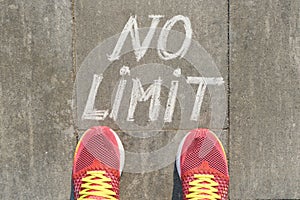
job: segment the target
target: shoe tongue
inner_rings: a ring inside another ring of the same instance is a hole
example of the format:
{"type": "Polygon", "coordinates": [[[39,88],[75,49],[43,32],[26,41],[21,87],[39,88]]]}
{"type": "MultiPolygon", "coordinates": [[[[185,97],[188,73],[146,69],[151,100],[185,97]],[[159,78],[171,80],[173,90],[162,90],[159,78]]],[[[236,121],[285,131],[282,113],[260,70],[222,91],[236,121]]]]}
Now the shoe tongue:
{"type": "Polygon", "coordinates": [[[105,198],[96,196],[89,196],[86,198],[90,199],[97,200],[107,200],[105,198]]]}
{"type": "MultiPolygon", "coordinates": [[[[88,199],[99,200],[106,200],[106,198],[97,196],[96,196],[91,195],[87,197],[88,199]]],[[[91,192],[100,192],[97,190],[88,190],[91,192]]],[[[94,180],[101,180],[98,178],[94,178],[94,180]]],[[[97,184],[93,184],[93,186],[97,186],[97,184]]],[[[105,174],[104,176],[106,176],[105,174]]]]}
{"type": "MultiPolygon", "coordinates": [[[[87,197],[88,199],[101,200],[105,200],[105,198],[97,196],[96,196],[91,195],[87,197]]],[[[89,192],[100,192],[97,190],[89,190],[89,192]]],[[[93,184],[90,186],[100,186],[97,184],[93,184]]],[[[95,178],[92,180],[101,180],[99,178],[95,178]]]]}

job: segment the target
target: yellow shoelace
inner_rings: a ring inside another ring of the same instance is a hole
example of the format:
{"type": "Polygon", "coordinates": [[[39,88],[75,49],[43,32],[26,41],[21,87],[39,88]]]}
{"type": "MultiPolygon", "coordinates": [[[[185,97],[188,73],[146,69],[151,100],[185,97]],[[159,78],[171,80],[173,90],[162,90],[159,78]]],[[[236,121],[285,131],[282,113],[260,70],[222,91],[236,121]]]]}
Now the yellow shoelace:
{"type": "Polygon", "coordinates": [[[187,199],[194,200],[206,199],[210,200],[214,200],[221,199],[221,196],[217,194],[218,190],[217,188],[214,188],[219,185],[218,183],[213,180],[214,176],[213,175],[209,175],[195,174],[194,176],[195,180],[190,182],[189,185],[191,186],[189,190],[189,194],[187,195],[186,196],[187,199]]]}
{"type": "Polygon", "coordinates": [[[91,196],[98,197],[102,197],[108,200],[118,200],[114,197],[116,194],[115,192],[110,189],[112,189],[112,185],[107,182],[111,182],[111,179],[105,176],[105,172],[103,171],[88,171],[87,173],[87,177],[81,179],[83,184],[81,185],[82,191],[78,192],[80,196],[78,200],[95,200],[87,197],[91,196]]]}

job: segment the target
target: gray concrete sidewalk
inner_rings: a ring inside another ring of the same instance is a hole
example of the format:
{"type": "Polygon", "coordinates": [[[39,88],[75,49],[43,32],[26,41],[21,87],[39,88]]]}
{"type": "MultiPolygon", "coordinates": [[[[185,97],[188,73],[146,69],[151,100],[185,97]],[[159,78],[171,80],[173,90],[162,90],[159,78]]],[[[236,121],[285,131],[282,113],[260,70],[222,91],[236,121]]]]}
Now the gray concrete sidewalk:
{"type": "MultiPolygon", "coordinates": [[[[300,1],[294,0],[227,0],[204,1],[192,0],[141,1],[135,0],[120,1],[74,0],[51,1],[0,0],[1,37],[0,42],[0,182],[1,188],[0,199],[69,199],[72,159],[77,139],[85,129],[77,123],[80,116],[76,101],[81,94],[74,94],[76,75],[91,51],[108,38],[121,32],[130,16],[137,15],[138,27],[149,27],[151,23],[149,15],[164,15],[159,24],[160,29],[171,18],[177,15],[183,15],[190,19],[193,32],[192,38],[201,44],[216,64],[225,82],[226,97],[223,103],[226,107],[226,119],[223,126],[211,127],[216,131],[223,131],[220,136],[228,156],[231,180],[230,189],[230,199],[300,199],[300,193],[300,66],[300,1]]],[[[121,199],[181,199],[180,184],[173,162],[164,168],[146,173],[134,173],[124,172],[121,181],[121,199]]],[[[132,68],[139,65],[156,62],[170,66],[175,69],[180,66],[184,76],[199,76],[199,72],[183,59],[161,61],[156,50],[150,49],[138,63],[133,52],[129,53],[112,63],[104,75],[105,80],[99,89],[101,98],[97,98],[95,105],[104,109],[111,109],[112,95],[120,77],[119,71],[123,64],[132,68]]],[[[174,138],[177,131],[189,131],[180,127],[181,107],[176,103],[173,122],[161,130],[152,130],[156,136],[146,139],[138,139],[129,135],[113,120],[109,117],[95,124],[110,126],[119,133],[126,150],[137,152],[141,150],[147,152],[162,148],[174,138]]],[[[211,96],[206,92],[197,127],[210,127],[212,111],[211,96]]],[[[140,103],[136,111],[136,123],[143,126],[148,123],[146,114],[150,106],[146,103],[140,103]]],[[[169,92],[165,87],[162,91],[161,102],[166,103],[169,92]]],[[[173,29],[184,33],[181,22],[173,29]]],[[[145,167],[149,164],[149,158],[141,158],[145,167]]]]}

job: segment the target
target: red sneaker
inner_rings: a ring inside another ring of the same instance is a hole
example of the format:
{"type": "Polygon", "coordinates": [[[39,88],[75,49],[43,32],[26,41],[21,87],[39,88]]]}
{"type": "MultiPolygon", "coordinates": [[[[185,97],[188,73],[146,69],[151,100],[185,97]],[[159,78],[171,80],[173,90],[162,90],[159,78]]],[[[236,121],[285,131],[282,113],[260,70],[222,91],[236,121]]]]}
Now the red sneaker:
{"type": "Polygon", "coordinates": [[[76,200],[115,200],[119,199],[119,187],[120,177],[124,164],[124,151],[123,146],[118,136],[114,131],[107,127],[94,127],[86,131],[80,140],[76,148],[73,167],[72,182],[73,199],[76,200]]]}
{"type": "Polygon", "coordinates": [[[221,199],[223,200],[228,198],[229,177],[228,170],[228,166],[224,149],[221,143],[214,133],[206,129],[196,129],[188,133],[181,142],[177,155],[176,164],[177,170],[181,179],[184,197],[184,200],[204,200],[202,199],[211,200],[221,199]]]}

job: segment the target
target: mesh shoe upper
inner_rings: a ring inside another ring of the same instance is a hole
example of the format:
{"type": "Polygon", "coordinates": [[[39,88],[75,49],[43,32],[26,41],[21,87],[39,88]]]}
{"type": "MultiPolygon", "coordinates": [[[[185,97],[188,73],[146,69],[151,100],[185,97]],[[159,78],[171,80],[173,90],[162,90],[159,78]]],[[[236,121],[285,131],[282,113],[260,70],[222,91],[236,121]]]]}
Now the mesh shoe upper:
{"type": "Polygon", "coordinates": [[[111,198],[104,198],[104,196],[109,193],[112,199],[119,199],[119,187],[120,173],[121,173],[124,161],[124,152],[123,147],[117,135],[112,130],[107,127],[93,127],[84,133],[77,146],[76,151],[74,156],[73,173],[72,177],[74,194],[73,195],[75,200],[80,199],[109,199],[111,198]],[[98,194],[94,196],[91,194],[98,194]],[[103,195],[100,195],[101,191],[103,195]]]}
{"type": "Polygon", "coordinates": [[[225,153],[221,143],[213,133],[206,129],[197,129],[190,132],[183,140],[180,146],[177,157],[177,168],[182,181],[184,199],[227,199],[228,188],[229,182],[228,167],[225,153]]]}

